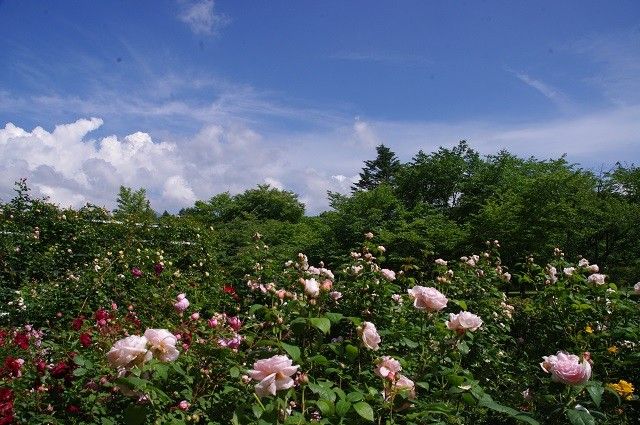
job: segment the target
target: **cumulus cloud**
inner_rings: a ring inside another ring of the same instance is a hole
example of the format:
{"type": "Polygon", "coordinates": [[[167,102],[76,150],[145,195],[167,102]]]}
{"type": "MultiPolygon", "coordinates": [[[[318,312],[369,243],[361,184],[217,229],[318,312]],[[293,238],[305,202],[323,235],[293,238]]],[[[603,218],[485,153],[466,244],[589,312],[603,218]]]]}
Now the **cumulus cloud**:
{"type": "Polygon", "coordinates": [[[196,199],[206,199],[221,192],[239,193],[262,182],[276,188],[296,191],[307,202],[307,212],[316,213],[327,208],[326,190],[343,191],[348,190],[348,182],[332,179],[337,166],[329,166],[319,171],[309,169],[309,164],[316,162],[318,158],[303,151],[296,152],[270,141],[248,127],[238,124],[226,126],[206,125],[192,137],[167,141],[155,141],[149,133],[137,132],[121,137],[112,135],[96,140],[90,138],[90,133],[104,125],[101,119],[91,118],[57,126],[50,132],[40,127],[28,131],[9,123],[0,130],[0,172],[3,178],[0,184],[0,197],[6,200],[12,196],[12,182],[25,176],[37,194],[47,196],[53,201],[63,206],[79,207],[88,202],[112,208],[120,185],[146,188],[153,208],[158,211],[167,210],[174,211],[193,204],[196,199]]]}
{"type": "Polygon", "coordinates": [[[182,10],[178,17],[182,21],[188,25],[195,34],[202,34],[209,35],[216,34],[223,27],[229,24],[230,20],[227,16],[214,13],[214,0],[199,0],[197,1],[182,2],[183,6],[182,10]]]}

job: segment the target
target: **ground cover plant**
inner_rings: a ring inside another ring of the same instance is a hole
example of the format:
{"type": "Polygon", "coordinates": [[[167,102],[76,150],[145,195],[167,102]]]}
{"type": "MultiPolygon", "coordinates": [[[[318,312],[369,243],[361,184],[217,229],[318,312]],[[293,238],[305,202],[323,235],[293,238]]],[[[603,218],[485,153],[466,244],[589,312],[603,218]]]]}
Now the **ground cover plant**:
{"type": "MultiPolygon", "coordinates": [[[[224,195],[177,216],[156,217],[144,201],[144,191],[123,190],[115,213],[91,205],[78,210],[60,208],[30,195],[25,182],[19,182],[14,199],[0,206],[0,269],[2,305],[0,312],[0,423],[129,424],[156,423],[244,424],[365,423],[387,424],[636,423],[640,413],[636,388],[640,381],[638,284],[628,279],[636,265],[619,262],[629,256],[608,247],[619,281],[591,257],[565,253],[562,246],[545,242],[546,254],[513,254],[548,235],[560,235],[558,223],[544,216],[549,228],[503,240],[478,240],[483,234],[469,230],[481,220],[502,237],[511,230],[492,227],[506,212],[501,205],[515,205],[526,196],[513,190],[500,204],[489,198],[479,210],[468,200],[453,207],[436,199],[413,207],[398,201],[403,176],[390,185],[378,181],[348,197],[334,197],[336,209],[319,218],[304,218],[303,209],[290,194],[263,187],[233,197],[224,195]],[[458,223],[458,208],[476,208],[469,226],[458,223]],[[349,242],[347,249],[336,241],[338,229],[349,242]]],[[[511,225],[523,229],[529,217],[511,214],[511,225]]],[[[563,167],[554,177],[574,182],[563,167]]],[[[529,191],[540,182],[520,181],[529,191]]],[[[579,247],[577,236],[562,239],[579,247]]],[[[420,171],[402,167],[394,174],[420,171]]],[[[415,162],[433,165],[423,156],[415,162]]],[[[565,193],[567,187],[557,184],[558,193],[565,193]]]]}

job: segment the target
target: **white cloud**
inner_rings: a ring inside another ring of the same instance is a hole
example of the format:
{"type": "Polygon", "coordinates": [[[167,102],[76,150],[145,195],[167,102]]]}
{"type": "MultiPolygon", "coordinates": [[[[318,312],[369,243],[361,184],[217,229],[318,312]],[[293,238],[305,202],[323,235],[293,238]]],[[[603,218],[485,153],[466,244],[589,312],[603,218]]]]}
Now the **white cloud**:
{"type": "Polygon", "coordinates": [[[178,18],[187,24],[195,34],[204,34],[208,35],[215,34],[223,27],[229,23],[230,19],[224,15],[215,14],[213,0],[198,0],[189,2],[183,6],[183,9],[178,18]]]}
{"type": "Polygon", "coordinates": [[[367,147],[374,147],[380,144],[379,140],[372,128],[370,124],[357,118],[356,119],[353,128],[355,140],[360,143],[367,147]]]}
{"type": "Polygon", "coordinates": [[[557,106],[562,109],[567,110],[570,105],[570,103],[567,97],[563,92],[540,80],[535,79],[524,73],[513,72],[518,79],[527,85],[533,88],[555,104],[557,106]]]}
{"type": "Polygon", "coordinates": [[[616,160],[638,161],[640,157],[640,106],[617,107],[572,118],[514,124],[480,121],[446,123],[360,120],[330,129],[312,129],[301,132],[274,132],[250,127],[240,122],[222,125],[206,124],[193,136],[156,141],[149,133],[136,132],[123,137],[113,135],[94,140],[89,135],[104,123],[98,118],[82,119],[70,124],[58,125],[50,132],[40,127],[27,131],[10,123],[0,130],[0,197],[7,201],[13,194],[11,183],[24,176],[38,194],[50,196],[54,202],[77,207],[89,202],[113,208],[119,185],[147,188],[153,209],[174,211],[222,192],[239,193],[262,182],[299,194],[309,213],[314,214],[328,208],[327,191],[349,193],[365,160],[375,157],[374,145],[381,139],[406,162],[421,149],[429,153],[441,146],[452,146],[463,138],[483,154],[490,154],[504,148],[515,154],[554,159],[567,152],[569,161],[593,167],[613,164],[616,160]]]}

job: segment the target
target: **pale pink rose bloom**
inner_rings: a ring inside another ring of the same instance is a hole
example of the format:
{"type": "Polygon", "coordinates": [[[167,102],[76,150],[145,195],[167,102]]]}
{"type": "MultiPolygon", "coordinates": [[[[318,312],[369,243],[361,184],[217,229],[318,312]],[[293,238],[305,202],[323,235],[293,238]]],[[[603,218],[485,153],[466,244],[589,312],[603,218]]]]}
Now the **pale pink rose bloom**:
{"type": "Polygon", "coordinates": [[[335,301],[337,301],[342,298],[342,293],[337,291],[333,291],[329,293],[329,296],[335,301]]]}
{"type": "Polygon", "coordinates": [[[372,232],[368,232],[364,234],[365,238],[369,240],[373,239],[374,236],[372,232]]]}
{"type": "Polygon", "coordinates": [[[386,248],[384,246],[380,245],[377,247],[379,251],[383,253],[386,252],[386,248]]]}
{"type": "Polygon", "coordinates": [[[473,331],[477,330],[483,323],[479,316],[466,311],[462,311],[457,314],[450,313],[450,319],[445,322],[448,329],[454,330],[459,333],[463,333],[468,330],[473,331]]]}
{"type": "Polygon", "coordinates": [[[414,299],[414,307],[420,310],[434,312],[442,310],[446,307],[448,300],[441,292],[434,288],[419,286],[417,285],[408,290],[408,294],[414,299]]]}
{"type": "Polygon", "coordinates": [[[309,266],[306,271],[310,274],[315,275],[320,275],[320,269],[313,266],[309,266]]]}
{"type": "Polygon", "coordinates": [[[144,336],[147,340],[151,351],[153,353],[154,357],[163,362],[168,362],[176,360],[179,356],[179,352],[175,346],[178,338],[166,329],[146,329],[144,336]]]}
{"type": "Polygon", "coordinates": [[[588,272],[593,273],[597,273],[599,272],[599,268],[597,264],[592,264],[594,265],[590,265],[586,268],[588,272]]]}
{"type": "Polygon", "coordinates": [[[365,347],[374,351],[379,349],[379,344],[381,341],[381,339],[374,324],[370,322],[365,322],[358,328],[358,332],[362,339],[363,343],[365,347]]]}
{"type": "Polygon", "coordinates": [[[501,279],[506,282],[509,282],[511,279],[511,274],[507,272],[505,272],[501,275],[501,279]]]}
{"type": "Polygon", "coordinates": [[[400,391],[407,391],[407,396],[409,399],[413,399],[416,397],[415,390],[415,385],[413,381],[402,374],[398,374],[397,380],[393,385],[395,390],[400,391]]]}
{"type": "Polygon", "coordinates": [[[603,274],[594,273],[589,276],[587,280],[590,283],[594,283],[598,285],[602,285],[605,284],[605,280],[606,276],[603,274]]]}
{"type": "Polygon", "coordinates": [[[634,285],[634,291],[636,294],[640,294],[640,282],[639,282],[634,285]]]}
{"type": "Polygon", "coordinates": [[[556,382],[563,383],[569,385],[576,385],[585,383],[591,378],[591,370],[590,357],[589,353],[584,353],[582,361],[575,355],[560,351],[556,355],[546,356],[542,357],[544,361],[540,363],[541,368],[546,372],[552,374],[552,379],[556,382]]]}
{"type": "Polygon", "coordinates": [[[189,409],[190,405],[190,403],[185,400],[183,400],[179,403],[178,408],[181,410],[185,411],[189,409]]]}
{"type": "Polygon", "coordinates": [[[378,360],[377,365],[374,371],[376,375],[382,378],[388,379],[393,381],[396,377],[396,373],[402,370],[400,363],[396,360],[389,356],[384,356],[378,360]]]}
{"type": "Polygon", "coordinates": [[[383,269],[380,271],[383,277],[388,281],[393,281],[396,279],[396,275],[394,271],[387,269],[383,269]]]}
{"type": "Polygon", "coordinates": [[[306,279],[304,282],[304,291],[307,296],[311,298],[315,298],[319,295],[320,287],[319,283],[314,279],[313,278],[311,279],[306,279]]]}
{"type": "Polygon", "coordinates": [[[325,268],[321,268],[320,270],[320,274],[328,278],[329,279],[333,280],[335,277],[331,270],[325,268]]]}
{"type": "Polygon", "coordinates": [[[447,266],[448,262],[440,258],[439,258],[435,260],[435,264],[438,265],[443,266],[447,266]]]}
{"type": "Polygon", "coordinates": [[[133,335],[115,342],[111,349],[106,355],[111,366],[118,368],[129,368],[136,365],[140,365],[152,358],[152,352],[147,349],[147,337],[133,335]]]}
{"type": "Polygon", "coordinates": [[[357,275],[363,270],[363,266],[361,265],[353,265],[355,266],[351,266],[350,269],[349,269],[352,274],[357,275]]]}
{"type": "Polygon", "coordinates": [[[403,302],[402,296],[399,294],[393,294],[391,297],[393,301],[399,304],[402,304],[403,302]]]}
{"type": "Polygon", "coordinates": [[[275,395],[276,391],[291,388],[294,384],[294,380],[290,377],[298,371],[299,366],[293,366],[292,361],[287,355],[276,355],[270,358],[259,360],[254,363],[253,370],[249,370],[248,373],[253,380],[260,381],[255,387],[256,394],[259,396],[275,395]]]}
{"type": "Polygon", "coordinates": [[[587,259],[583,258],[579,260],[578,265],[580,267],[587,267],[589,265],[589,261],[587,259]]]}
{"type": "Polygon", "coordinates": [[[200,314],[197,312],[193,313],[192,314],[190,317],[192,321],[193,320],[196,321],[200,319],[200,314]]]}
{"type": "Polygon", "coordinates": [[[566,267],[568,268],[564,268],[563,271],[564,275],[568,277],[573,275],[573,274],[575,271],[575,267],[566,267]]]}

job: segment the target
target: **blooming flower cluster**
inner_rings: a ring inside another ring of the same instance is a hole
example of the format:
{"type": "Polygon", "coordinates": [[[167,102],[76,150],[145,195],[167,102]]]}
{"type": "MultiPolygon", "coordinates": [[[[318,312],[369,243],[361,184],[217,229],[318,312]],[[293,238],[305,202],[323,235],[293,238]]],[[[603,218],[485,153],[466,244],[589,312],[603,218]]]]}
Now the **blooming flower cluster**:
{"type": "Polygon", "coordinates": [[[155,357],[162,362],[168,362],[176,360],[179,356],[179,352],[175,346],[177,342],[176,336],[164,329],[147,329],[143,336],[133,335],[117,341],[106,355],[109,362],[112,366],[121,369],[129,369],[135,366],[139,366],[155,357]]]}

